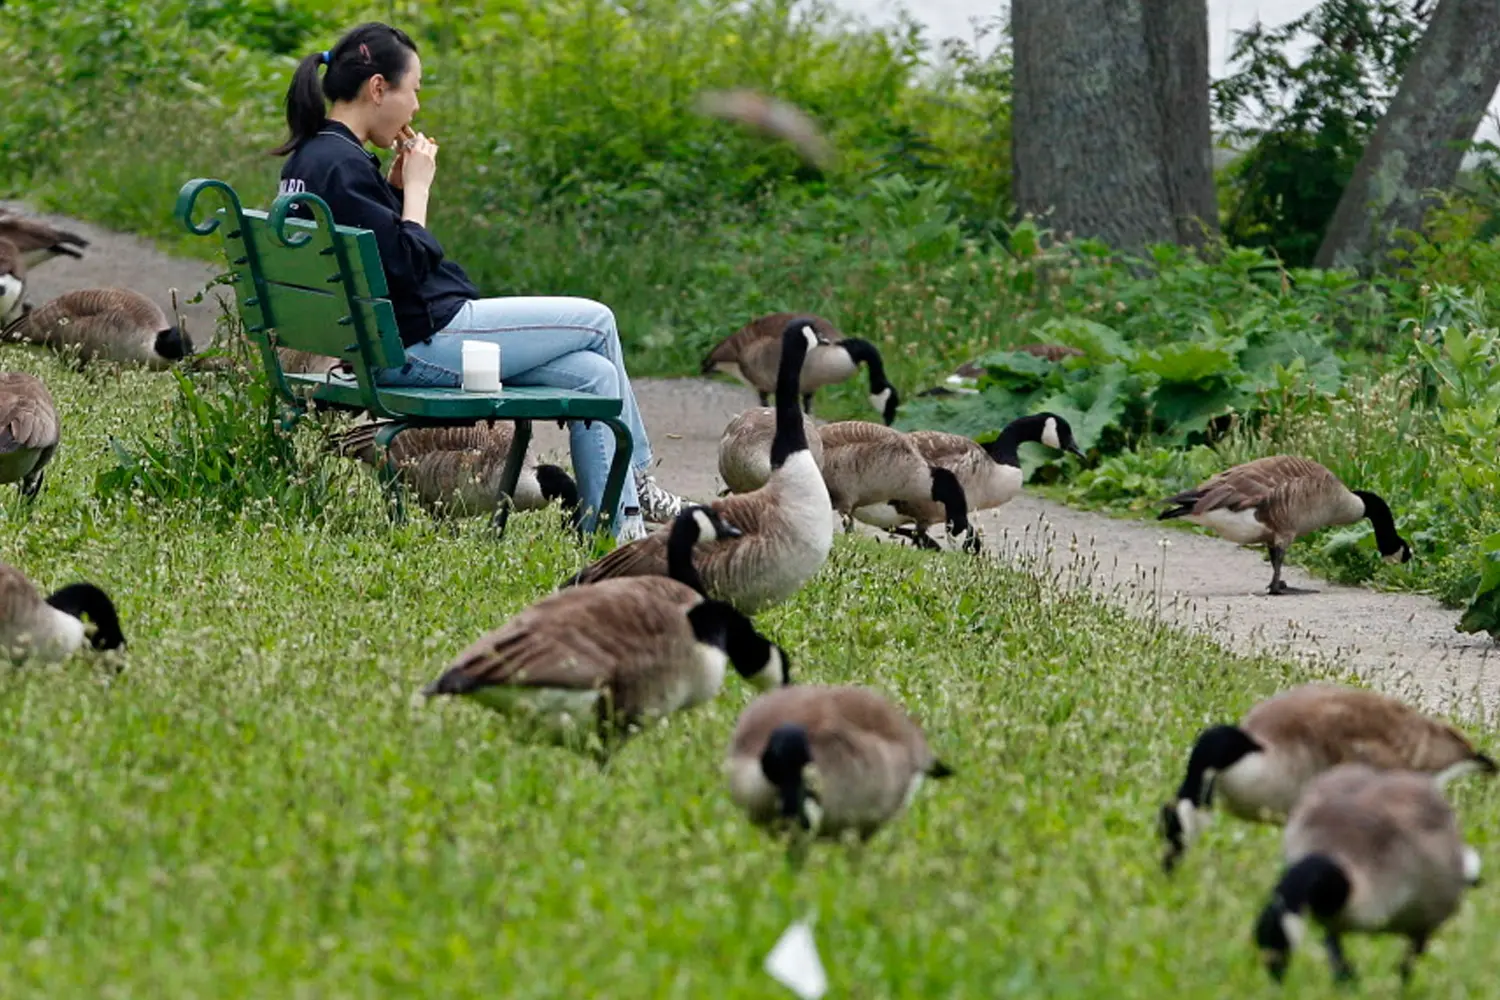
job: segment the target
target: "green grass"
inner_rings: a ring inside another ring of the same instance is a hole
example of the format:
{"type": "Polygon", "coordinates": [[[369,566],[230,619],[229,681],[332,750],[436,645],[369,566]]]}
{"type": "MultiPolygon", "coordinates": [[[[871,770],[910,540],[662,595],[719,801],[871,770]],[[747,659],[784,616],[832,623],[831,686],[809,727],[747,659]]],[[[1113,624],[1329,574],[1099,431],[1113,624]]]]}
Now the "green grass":
{"type": "MultiPolygon", "coordinates": [[[[1277,661],[1232,656],[1205,640],[1134,619],[1051,575],[840,536],[829,564],[793,601],[759,616],[759,625],[789,649],[798,680],[873,684],[912,708],[957,777],[925,786],[912,809],[862,851],[824,845],[797,873],[778,844],[743,821],[728,800],[718,765],[747,688],[731,679],[720,700],[636,738],[604,774],[583,758],[509,740],[502,717],[465,702],[424,703],[416,693],[461,646],[549,590],[583,558],[547,518],[519,514],[499,546],[478,521],[444,529],[419,516],[399,529],[386,524],[362,470],[316,524],[253,507],[225,528],[191,506],[106,503],[93,496],[94,475],[109,464],[108,435],[136,435],[165,419],[174,389],[165,374],[81,375],[24,348],[3,348],[0,365],[42,373],[58,396],[66,438],[40,500],[29,513],[6,491],[0,553],[48,589],[82,577],[102,583],[116,598],[130,645],[116,664],[83,656],[59,667],[8,671],[0,682],[0,972],[10,996],[782,996],[759,965],[787,923],[811,912],[836,996],[1214,997],[1275,995],[1255,963],[1249,927],[1277,872],[1277,832],[1220,819],[1174,880],[1158,872],[1154,812],[1176,787],[1193,734],[1308,674],[1277,661]]],[[[1483,888],[1437,939],[1420,975],[1422,996],[1481,996],[1492,978],[1486,927],[1500,906],[1483,888]]],[[[1351,943],[1370,995],[1394,995],[1398,944],[1351,943]]],[[[1484,854],[1499,815],[1490,792],[1461,788],[1465,827],[1484,854]]],[[[1315,946],[1293,968],[1300,995],[1334,996],[1315,946]]]]}

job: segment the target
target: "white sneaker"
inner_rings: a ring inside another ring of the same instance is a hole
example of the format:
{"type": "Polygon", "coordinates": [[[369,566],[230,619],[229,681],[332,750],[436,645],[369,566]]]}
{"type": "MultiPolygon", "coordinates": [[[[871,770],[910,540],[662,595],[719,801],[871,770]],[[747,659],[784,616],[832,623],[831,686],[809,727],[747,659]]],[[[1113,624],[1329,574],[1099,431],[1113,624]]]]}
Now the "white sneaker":
{"type": "Polygon", "coordinates": [[[662,488],[650,473],[635,472],[635,481],[641,516],[646,520],[660,524],[664,524],[673,520],[689,502],[683,498],[662,488]]]}
{"type": "Polygon", "coordinates": [[[621,545],[647,537],[648,533],[644,520],[639,514],[622,516],[616,535],[617,544],[621,545]]]}

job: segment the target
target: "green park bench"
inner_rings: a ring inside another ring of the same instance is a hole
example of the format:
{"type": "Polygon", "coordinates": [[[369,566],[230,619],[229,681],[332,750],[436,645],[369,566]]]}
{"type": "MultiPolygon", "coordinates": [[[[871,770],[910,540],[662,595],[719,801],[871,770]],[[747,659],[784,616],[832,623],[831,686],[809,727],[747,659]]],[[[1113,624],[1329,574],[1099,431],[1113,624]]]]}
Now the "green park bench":
{"type": "MultiPolygon", "coordinates": [[[[395,388],[376,385],[373,371],[403,365],[405,357],[373,232],[334,224],[328,205],[317,195],[305,192],[279,195],[268,213],[244,208],[232,187],[222,180],[199,178],[188,181],[179,191],[174,215],[195,235],[221,234],[241,322],[258,351],[265,373],[279,398],[287,405],[290,424],[312,406],[367,412],[374,418],[394,420],[377,434],[377,445],[385,449],[408,427],[464,425],[490,419],[513,420],[516,434],[502,476],[502,491],[512,498],[536,420],[600,420],[615,433],[616,449],[603,494],[599,529],[606,529],[618,504],[634,443],[621,419],[623,400],[583,392],[509,385],[494,393],[476,393],[457,388],[395,388]],[[310,352],[341,360],[340,370],[330,374],[285,372],[277,347],[310,352]],[[194,221],[194,209],[201,193],[217,189],[224,205],[200,223],[194,221]],[[298,203],[310,206],[317,222],[288,216],[298,203]]],[[[401,492],[395,469],[387,460],[381,476],[394,493],[397,517],[402,517],[401,492]]],[[[502,503],[496,516],[496,530],[502,534],[512,504],[502,503]]]]}

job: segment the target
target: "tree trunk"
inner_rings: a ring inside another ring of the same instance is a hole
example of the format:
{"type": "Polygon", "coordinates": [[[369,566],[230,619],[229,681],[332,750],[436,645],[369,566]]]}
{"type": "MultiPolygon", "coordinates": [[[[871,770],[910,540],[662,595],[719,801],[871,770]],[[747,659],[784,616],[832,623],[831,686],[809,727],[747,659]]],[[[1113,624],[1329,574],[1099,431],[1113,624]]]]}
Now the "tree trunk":
{"type": "Polygon", "coordinates": [[[1118,249],[1135,250],[1156,241],[1201,242],[1205,229],[1217,229],[1210,138],[1206,0],[1013,0],[1011,12],[1014,47],[1014,94],[1012,116],[1014,195],[1019,210],[1049,216],[1054,230],[1101,239],[1118,249]]]}
{"type": "Polygon", "coordinates": [[[1354,267],[1366,273],[1379,265],[1398,228],[1417,230],[1430,203],[1427,190],[1452,186],[1465,153],[1457,144],[1472,137],[1500,81],[1500,0],[1439,0],[1428,27],[1409,62],[1391,106],[1378,125],[1342,195],[1314,262],[1317,267],[1354,267]]]}
{"type": "Polygon", "coordinates": [[[1160,150],[1168,201],[1179,243],[1198,246],[1218,230],[1218,210],[1213,169],[1210,82],[1208,69],[1209,45],[1207,6],[1205,0],[1149,0],[1145,5],[1144,36],[1162,131],[1160,150]]]}

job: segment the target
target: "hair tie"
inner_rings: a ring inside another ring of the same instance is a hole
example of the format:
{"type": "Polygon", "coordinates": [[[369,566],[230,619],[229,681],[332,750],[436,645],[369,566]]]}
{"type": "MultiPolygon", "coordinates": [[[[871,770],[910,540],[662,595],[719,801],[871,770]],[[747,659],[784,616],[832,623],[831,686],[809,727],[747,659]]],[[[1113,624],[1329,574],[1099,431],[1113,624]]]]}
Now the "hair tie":
{"type": "Polygon", "coordinates": [[[331,62],[330,51],[325,50],[321,54],[321,63],[328,66],[331,62]]]}

